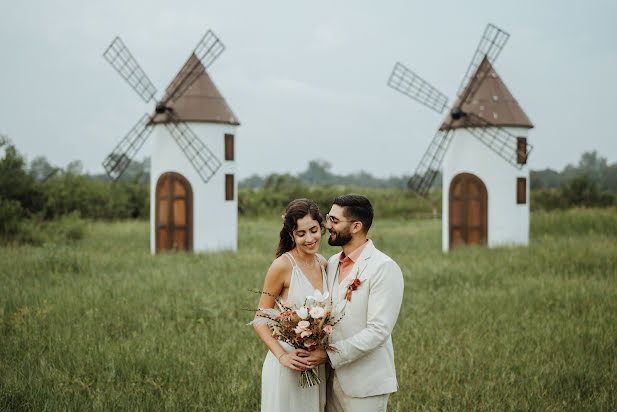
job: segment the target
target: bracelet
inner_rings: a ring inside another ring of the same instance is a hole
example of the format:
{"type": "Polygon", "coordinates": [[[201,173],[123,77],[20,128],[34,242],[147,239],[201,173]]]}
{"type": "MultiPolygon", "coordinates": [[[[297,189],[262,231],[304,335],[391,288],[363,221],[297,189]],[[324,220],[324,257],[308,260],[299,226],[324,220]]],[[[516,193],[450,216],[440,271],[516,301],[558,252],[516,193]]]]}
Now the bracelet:
{"type": "Polygon", "coordinates": [[[280,363],[280,358],[288,352],[283,352],[277,359],[280,363]]]}

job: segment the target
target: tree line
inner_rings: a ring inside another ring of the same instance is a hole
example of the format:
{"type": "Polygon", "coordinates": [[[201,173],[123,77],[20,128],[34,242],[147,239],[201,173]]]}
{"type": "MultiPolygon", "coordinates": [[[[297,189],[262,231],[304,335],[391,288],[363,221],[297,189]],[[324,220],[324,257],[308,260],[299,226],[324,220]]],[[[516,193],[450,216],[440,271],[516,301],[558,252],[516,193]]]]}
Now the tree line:
{"type": "MultiPolygon", "coordinates": [[[[118,182],[113,182],[104,174],[95,175],[85,174],[81,161],[73,161],[63,168],[53,166],[43,157],[36,157],[29,164],[7,137],[0,137],[0,239],[27,232],[35,237],[43,223],[64,216],[73,216],[75,220],[81,218],[104,219],[148,219],[150,210],[149,184],[150,176],[150,158],[133,161],[118,182]]],[[[323,160],[311,160],[306,169],[296,175],[286,173],[263,176],[253,175],[239,182],[238,205],[239,213],[245,215],[279,214],[291,199],[298,197],[311,197],[328,208],[332,198],[343,191],[353,191],[367,194],[377,205],[382,217],[439,217],[441,212],[441,175],[437,176],[428,199],[419,197],[406,188],[410,176],[376,177],[365,171],[343,175],[332,172],[330,163],[323,160]]],[[[604,207],[617,205],[617,163],[610,164],[595,152],[584,152],[577,165],[568,165],[560,172],[549,169],[530,172],[531,202],[532,210],[577,207],[604,207]]]]}
{"type": "MultiPolygon", "coordinates": [[[[378,178],[365,171],[342,175],[333,173],[329,162],[324,160],[311,160],[308,165],[307,169],[295,176],[288,174],[273,174],[262,176],[255,174],[239,182],[239,188],[244,189],[257,189],[269,187],[282,177],[296,181],[300,184],[310,186],[352,186],[370,188],[393,188],[406,189],[411,175],[393,176],[386,178],[378,178]]],[[[560,172],[549,168],[542,170],[530,170],[530,190],[551,190],[564,188],[576,181],[586,181],[601,192],[611,192],[617,195],[617,162],[609,164],[607,158],[599,156],[596,151],[583,153],[577,165],[569,164],[560,172]]],[[[431,187],[440,189],[442,185],[442,177],[439,171],[431,187]]]]}
{"type": "Polygon", "coordinates": [[[91,176],[84,174],[81,162],[77,161],[72,162],[64,168],[53,167],[42,157],[36,158],[28,165],[24,158],[7,138],[0,136],[0,153],[4,152],[0,160],[0,241],[8,239],[33,243],[42,243],[50,236],[61,234],[67,238],[79,238],[82,227],[79,222],[80,218],[109,219],[147,218],[149,214],[149,182],[142,170],[133,176],[125,176],[124,180],[113,184],[101,176],[91,176]],[[61,219],[63,224],[48,224],[55,219],[61,219]]]}

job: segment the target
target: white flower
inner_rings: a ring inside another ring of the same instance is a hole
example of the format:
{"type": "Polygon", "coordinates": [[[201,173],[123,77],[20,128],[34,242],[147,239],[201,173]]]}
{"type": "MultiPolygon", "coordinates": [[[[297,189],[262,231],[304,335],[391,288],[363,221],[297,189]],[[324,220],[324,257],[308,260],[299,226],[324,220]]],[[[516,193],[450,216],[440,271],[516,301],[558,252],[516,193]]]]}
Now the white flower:
{"type": "Polygon", "coordinates": [[[314,296],[309,297],[311,298],[315,301],[320,303],[325,301],[329,296],[329,291],[326,290],[325,293],[322,294],[319,290],[316,289],[314,292],[314,296]]]}
{"type": "Polygon", "coordinates": [[[324,308],[319,306],[314,306],[316,307],[311,308],[310,313],[311,316],[316,319],[323,317],[325,314],[325,310],[324,308]]]}
{"type": "Polygon", "coordinates": [[[310,331],[306,330],[302,332],[301,333],[301,337],[304,338],[311,335],[313,333],[310,331]]]}
{"type": "Polygon", "coordinates": [[[306,308],[304,306],[296,311],[296,314],[302,319],[306,319],[308,316],[308,312],[306,308]]]}

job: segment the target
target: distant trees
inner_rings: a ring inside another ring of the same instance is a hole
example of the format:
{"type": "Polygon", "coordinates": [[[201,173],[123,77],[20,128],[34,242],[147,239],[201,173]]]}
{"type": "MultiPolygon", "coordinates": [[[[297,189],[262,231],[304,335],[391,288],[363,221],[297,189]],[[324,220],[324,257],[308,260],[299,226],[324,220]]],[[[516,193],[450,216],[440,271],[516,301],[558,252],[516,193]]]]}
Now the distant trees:
{"type": "Polygon", "coordinates": [[[11,239],[20,237],[26,241],[37,238],[38,224],[63,216],[74,214],[82,217],[102,219],[133,218],[149,218],[149,181],[143,177],[147,173],[143,168],[150,160],[131,165],[133,172],[132,180],[110,184],[108,179],[93,177],[83,174],[83,166],[81,161],[73,161],[64,169],[52,166],[44,157],[36,157],[28,167],[24,158],[17,151],[14,145],[5,137],[0,137],[0,239],[11,239]]]}
{"type": "MultiPolygon", "coordinates": [[[[345,175],[338,175],[331,172],[330,170],[332,166],[330,162],[323,160],[310,160],[306,170],[300,173],[296,177],[299,184],[310,186],[354,186],[368,188],[407,188],[407,183],[410,177],[405,175],[398,177],[394,176],[387,178],[378,178],[365,171],[361,171],[345,175]]],[[[283,175],[274,174],[264,177],[253,175],[239,183],[239,188],[262,188],[266,187],[268,182],[283,175]]],[[[439,174],[433,187],[441,185],[441,178],[439,174]]]]}
{"type": "MultiPolygon", "coordinates": [[[[31,225],[25,229],[24,222],[43,222],[70,215],[99,219],[149,218],[149,202],[150,158],[140,161],[132,161],[118,182],[112,183],[106,174],[92,175],[84,174],[82,161],[75,160],[63,168],[51,165],[45,157],[36,157],[28,164],[8,138],[0,136],[0,238],[6,238],[21,233],[30,233],[24,238],[35,237],[39,228],[31,225]]],[[[239,182],[238,207],[241,214],[252,215],[281,212],[289,201],[297,197],[311,197],[324,207],[328,207],[333,197],[346,187],[357,192],[369,193],[385,216],[438,216],[441,205],[439,189],[430,193],[429,199],[420,198],[406,188],[410,176],[378,178],[365,171],[342,175],[333,174],[331,162],[323,160],[311,160],[304,171],[295,176],[288,173],[263,176],[254,175],[239,182]]],[[[531,207],[535,210],[576,207],[605,207],[617,204],[617,163],[610,164],[595,152],[585,152],[576,166],[568,164],[561,173],[550,169],[531,171],[531,207]]],[[[433,187],[441,187],[441,174],[433,182],[433,187]]]]}
{"type": "MultiPolygon", "coordinates": [[[[606,158],[598,156],[596,151],[584,153],[576,166],[568,164],[561,173],[550,169],[530,172],[530,183],[532,191],[531,207],[536,210],[540,209],[547,210],[558,208],[581,207],[604,207],[617,204],[617,163],[609,164],[606,158]]],[[[306,193],[309,188],[347,186],[362,188],[387,188],[406,190],[410,176],[405,175],[400,177],[378,178],[364,171],[343,175],[334,174],[331,170],[331,163],[323,160],[311,160],[308,165],[307,169],[296,176],[289,174],[273,174],[263,177],[254,175],[239,182],[240,189],[247,189],[244,194],[245,198],[251,193],[249,189],[273,190],[279,198],[282,192],[286,192],[285,199],[298,193],[306,193]]],[[[439,172],[432,185],[433,188],[441,188],[442,176],[439,172]]],[[[244,206],[239,205],[241,213],[249,210],[248,203],[244,206]]],[[[269,197],[268,193],[261,193],[262,198],[269,197]]]]}
{"type": "MultiPolygon", "coordinates": [[[[599,191],[609,191],[617,194],[617,163],[608,164],[607,159],[598,155],[596,151],[583,153],[577,165],[568,165],[560,172],[550,169],[539,170],[530,172],[530,189],[535,190],[542,189],[547,190],[564,188],[570,180],[585,175],[589,176],[590,181],[596,184],[599,191]]],[[[287,175],[296,178],[300,184],[311,186],[353,186],[369,188],[397,188],[406,189],[411,175],[395,176],[387,178],[378,178],[365,171],[361,171],[345,175],[337,175],[331,171],[331,163],[324,160],[310,160],[306,170],[295,176],[287,175]]],[[[239,182],[239,188],[265,188],[267,183],[284,175],[276,174],[262,177],[255,174],[239,182]]],[[[433,188],[441,188],[442,182],[442,175],[438,173],[432,185],[433,188]]]]}
{"type": "Polygon", "coordinates": [[[597,183],[599,191],[606,190],[617,194],[617,162],[612,164],[608,164],[607,158],[599,156],[596,151],[582,153],[577,166],[568,164],[561,173],[550,169],[546,169],[538,171],[531,171],[530,175],[531,183],[531,189],[555,189],[563,187],[572,179],[587,175],[590,181],[597,183]]]}
{"type": "Polygon", "coordinates": [[[597,151],[583,153],[577,166],[567,165],[561,173],[548,169],[531,172],[531,180],[532,198],[531,205],[535,208],[548,209],[576,207],[604,207],[617,204],[617,163],[609,164],[606,158],[598,156],[597,151]]]}

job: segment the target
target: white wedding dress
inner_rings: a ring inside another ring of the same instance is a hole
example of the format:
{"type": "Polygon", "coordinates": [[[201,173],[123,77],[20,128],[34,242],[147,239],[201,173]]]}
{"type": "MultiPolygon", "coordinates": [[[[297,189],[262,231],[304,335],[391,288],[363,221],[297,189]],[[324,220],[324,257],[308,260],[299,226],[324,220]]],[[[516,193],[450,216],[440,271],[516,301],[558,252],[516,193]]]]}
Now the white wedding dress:
{"type": "MultiPolygon", "coordinates": [[[[269,350],[263,365],[262,373],[261,412],[324,412],[326,397],[326,373],[324,364],[320,365],[317,370],[322,384],[304,388],[299,386],[300,372],[288,368],[280,364],[276,357],[269,350]]],[[[290,260],[293,266],[287,300],[292,300],[297,304],[302,304],[307,296],[313,295],[314,288],[289,253],[285,254],[290,260]]],[[[293,346],[281,341],[277,341],[288,353],[294,350],[293,346]]],[[[325,269],[321,265],[324,294],[327,288],[326,274],[325,269]]]]}

